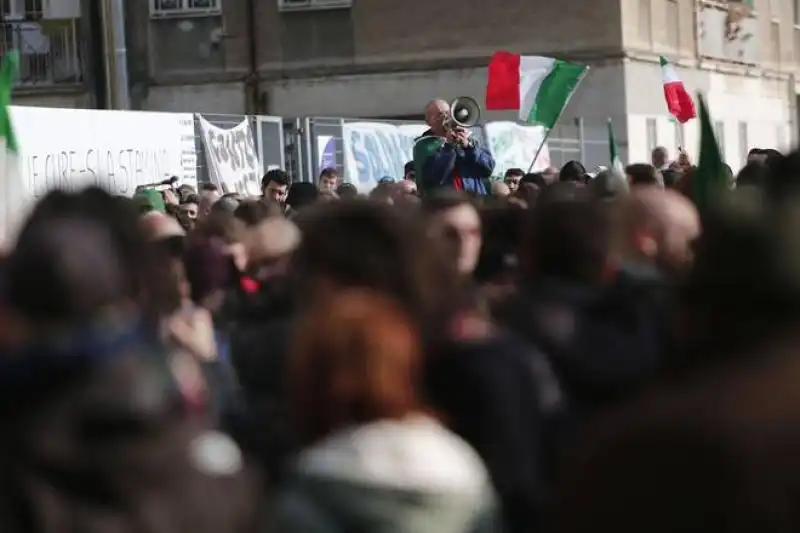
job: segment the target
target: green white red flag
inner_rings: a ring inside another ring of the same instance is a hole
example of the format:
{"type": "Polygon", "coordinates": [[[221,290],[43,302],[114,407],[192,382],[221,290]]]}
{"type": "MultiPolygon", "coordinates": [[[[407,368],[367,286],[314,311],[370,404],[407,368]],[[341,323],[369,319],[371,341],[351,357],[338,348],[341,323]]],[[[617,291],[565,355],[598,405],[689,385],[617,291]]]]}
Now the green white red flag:
{"type": "Polygon", "coordinates": [[[550,129],[554,127],[573,94],[588,71],[588,66],[571,63],[553,58],[538,56],[522,56],[500,50],[493,55],[488,68],[488,79],[486,93],[486,110],[518,110],[520,120],[529,124],[540,125],[550,129]]]}
{"type": "Polygon", "coordinates": [[[690,95],[686,90],[685,86],[678,76],[674,68],[667,60],[664,56],[660,56],[660,62],[663,79],[663,88],[667,106],[669,113],[675,117],[680,123],[684,123],[697,116],[694,103],[690,95]]]}

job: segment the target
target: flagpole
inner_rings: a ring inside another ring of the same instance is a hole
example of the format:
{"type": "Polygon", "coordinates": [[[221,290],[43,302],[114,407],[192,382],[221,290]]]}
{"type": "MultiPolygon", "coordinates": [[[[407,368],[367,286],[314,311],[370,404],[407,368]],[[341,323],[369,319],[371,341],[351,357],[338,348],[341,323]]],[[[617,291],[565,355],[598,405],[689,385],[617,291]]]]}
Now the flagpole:
{"type": "MultiPolygon", "coordinates": [[[[585,69],[581,74],[577,81],[573,90],[566,100],[553,125],[553,128],[559,122],[562,115],[580,85],[591,68],[587,65],[585,69]]],[[[546,133],[543,138],[542,142],[540,144],[528,169],[528,173],[531,173],[538,157],[540,154],[551,132],[552,128],[548,128],[546,133]]]]}
{"type": "Polygon", "coordinates": [[[547,129],[547,130],[538,148],[528,169],[527,173],[531,173],[539,156],[546,142],[550,135],[551,129],[547,129]]]}

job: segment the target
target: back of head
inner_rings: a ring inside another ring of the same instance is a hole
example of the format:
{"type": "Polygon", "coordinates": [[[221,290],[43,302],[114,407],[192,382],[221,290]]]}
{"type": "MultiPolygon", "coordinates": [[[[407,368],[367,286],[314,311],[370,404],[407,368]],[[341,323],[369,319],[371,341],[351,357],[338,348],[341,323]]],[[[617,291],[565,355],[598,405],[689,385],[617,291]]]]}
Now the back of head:
{"type": "Polygon", "coordinates": [[[313,290],[314,283],[345,288],[367,288],[395,297],[414,318],[432,327],[447,319],[447,306],[451,305],[458,286],[458,280],[451,258],[447,257],[441,246],[434,245],[423,222],[412,213],[394,209],[390,206],[371,202],[343,202],[322,205],[298,221],[303,236],[299,247],[293,258],[293,270],[306,291],[313,290]]]}
{"type": "Polygon", "coordinates": [[[517,191],[515,191],[514,196],[525,202],[526,207],[533,207],[541,194],[544,187],[541,187],[532,182],[527,182],[523,181],[520,185],[517,191]]]}
{"type": "Polygon", "coordinates": [[[240,203],[234,212],[234,216],[247,227],[251,227],[256,225],[271,217],[283,215],[283,211],[277,203],[268,201],[264,199],[248,199],[240,203]]]}
{"type": "Polygon", "coordinates": [[[738,188],[747,187],[751,187],[760,188],[764,186],[767,176],[767,168],[765,162],[758,160],[754,160],[748,162],[739,172],[736,179],[736,185],[738,188]]]}
{"type": "Polygon", "coordinates": [[[358,190],[352,183],[346,182],[339,185],[336,190],[337,195],[342,199],[352,199],[358,197],[358,190]]]}
{"type": "Polygon", "coordinates": [[[800,316],[800,265],[797,260],[796,237],[800,229],[800,203],[797,196],[783,199],[779,205],[765,200],[760,191],[752,187],[737,191],[710,213],[704,224],[704,231],[695,246],[694,266],[681,293],[686,319],[687,343],[709,356],[733,356],[760,343],[769,342],[794,329],[800,316]]]}
{"type": "Polygon", "coordinates": [[[525,174],[522,178],[521,183],[531,183],[542,189],[546,188],[548,185],[547,181],[542,173],[531,173],[525,174]]]}
{"type": "Polygon", "coordinates": [[[116,302],[135,300],[140,288],[140,280],[134,269],[134,263],[142,258],[144,246],[136,224],[136,212],[130,205],[96,188],[77,193],[52,192],[39,202],[22,228],[16,246],[7,263],[7,300],[9,305],[24,318],[40,325],[74,323],[87,319],[103,308],[116,302]]]}
{"type": "Polygon", "coordinates": [[[526,234],[523,238],[520,256],[522,263],[522,273],[525,283],[543,279],[554,279],[582,285],[597,285],[603,282],[612,241],[612,219],[609,207],[596,200],[587,188],[574,185],[570,188],[558,187],[554,184],[542,194],[526,225],[526,234]]]}
{"type": "Polygon", "coordinates": [[[422,200],[422,212],[427,216],[432,216],[465,204],[471,204],[471,199],[467,195],[460,191],[450,188],[438,188],[425,195],[422,200]]]}
{"type": "Polygon", "coordinates": [[[316,203],[319,195],[319,190],[315,184],[308,182],[299,182],[291,185],[285,202],[294,210],[300,210],[316,203]]]}
{"type": "Polygon", "coordinates": [[[578,182],[585,183],[586,169],[579,161],[573,160],[567,162],[561,169],[559,173],[559,181],[564,182],[578,182]]]}
{"type": "Polygon", "coordinates": [[[315,301],[302,320],[293,346],[290,368],[292,406],[302,441],[308,445],[339,429],[384,419],[401,419],[421,409],[416,393],[420,376],[421,340],[412,320],[399,304],[386,295],[364,290],[346,290],[315,301]]]}
{"type": "Polygon", "coordinates": [[[767,156],[764,164],[766,173],[763,188],[767,196],[771,201],[780,202],[788,198],[795,199],[800,192],[800,151],[794,151],[784,156],[776,151],[771,151],[767,156]]]}
{"type": "Polygon", "coordinates": [[[664,182],[663,177],[660,170],[656,169],[653,165],[642,163],[637,163],[626,166],[625,172],[628,177],[631,186],[657,186],[664,187],[664,182]]]}
{"type": "Polygon", "coordinates": [[[611,200],[626,192],[628,188],[623,181],[624,178],[616,176],[606,169],[597,174],[588,184],[588,188],[595,197],[600,200],[611,200]]]}
{"type": "Polygon", "coordinates": [[[674,169],[666,169],[661,171],[661,172],[665,188],[674,188],[679,180],[681,176],[681,171],[674,169]]]}
{"type": "Polygon", "coordinates": [[[515,273],[518,262],[517,255],[525,221],[526,212],[507,204],[491,207],[484,207],[481,211],[481,225],[483,236],[479,260],[474,275],[477,282],[486,283],[508,278],[515,273]]]}

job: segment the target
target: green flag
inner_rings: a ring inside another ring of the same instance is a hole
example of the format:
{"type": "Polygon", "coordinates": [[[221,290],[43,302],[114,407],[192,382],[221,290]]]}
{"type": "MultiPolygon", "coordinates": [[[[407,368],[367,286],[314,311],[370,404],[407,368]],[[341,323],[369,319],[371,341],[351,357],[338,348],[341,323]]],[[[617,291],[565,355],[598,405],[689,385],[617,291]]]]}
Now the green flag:
{"type": "Polygon", "coordinates": [[[17,153],[18,147],[10,114],[10,109],[11,95],[20,60],[18,51],[14,50],[8,52],[4,55],[0,69],[0,138],[4,139],[6,149],[15,154],[17,153]]]}
{"type": "Polygon", "coordinates": [[[15,135],[10,108],[12,92],[19,65],[19,53],[14,49],[4,54],[0,68],[0,145],[0,172],[2,176],[0,183],[0,195],[4,200],[0,209],[0,239],[6,243],[12,242],[15,235],[17,225],[21,222],[23,214],[23,199],[26,195],[26,189],[22,184],[18,154],[19,146],[15,135]]]}
{"type": "Polygon", "coordinates": [[[691,182],[692,196],[697,208],[701,215],[707,212],[710,207],[728,188],[728,173],[715,134],[713,125],[711,121],[705,100],[701,94],[698,96],[699,108],[700,132],[700,147],[699,162],[691,182]]]}

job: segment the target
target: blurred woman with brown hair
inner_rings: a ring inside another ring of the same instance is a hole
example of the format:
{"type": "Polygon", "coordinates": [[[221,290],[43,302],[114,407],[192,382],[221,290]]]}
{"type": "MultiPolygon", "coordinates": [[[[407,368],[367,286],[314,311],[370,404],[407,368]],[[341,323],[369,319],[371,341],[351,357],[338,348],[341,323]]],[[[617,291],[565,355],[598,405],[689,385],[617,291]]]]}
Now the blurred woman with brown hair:
{"type": "Polygon", "coordinates": [[[296,432],[304,448],[277,506],[278,532],[377,531],[455,533],[499,530],[495,502],[487,471],[476,453],[463,441],[430,415],[417,391],[422,366],[420,337],[408,315],[392,299],[362,290],[348,290],[317,301],[302,320],[291,351],[289,396],[296,432]]]}

